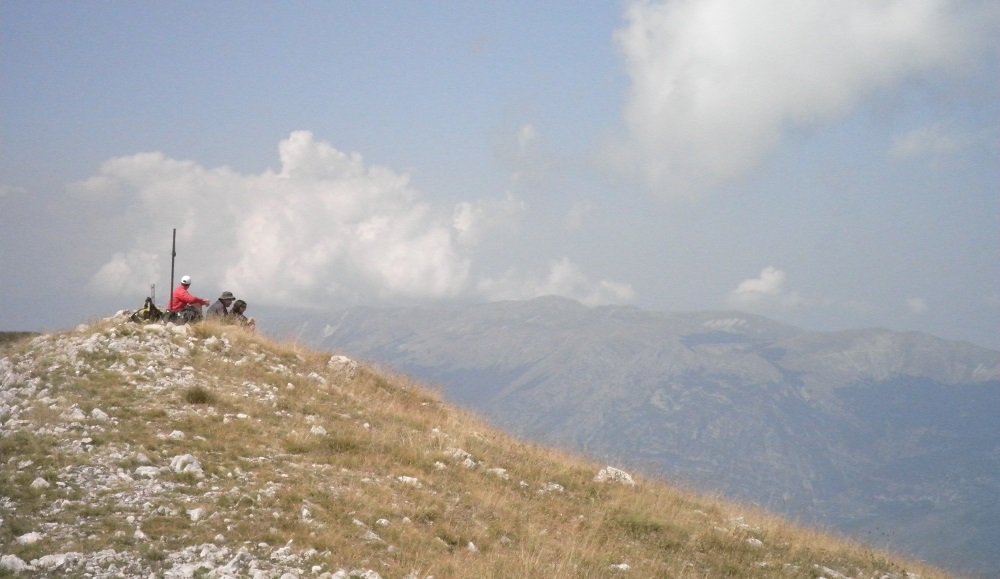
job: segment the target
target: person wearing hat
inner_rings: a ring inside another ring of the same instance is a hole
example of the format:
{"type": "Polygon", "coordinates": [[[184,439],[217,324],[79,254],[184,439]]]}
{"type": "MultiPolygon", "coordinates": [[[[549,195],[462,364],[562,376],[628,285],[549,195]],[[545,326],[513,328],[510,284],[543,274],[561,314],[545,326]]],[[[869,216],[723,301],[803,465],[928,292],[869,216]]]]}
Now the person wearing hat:
{"type": "Polygon", "coordinates": [[[223,317],[229,314],[229,308],[235,300],[234,295],[229,291],[224,291],[218,300],[209,307],[206,313],[206,317],[211,317],[215,316],[219,317],[223,317]]]}
{"type": "Polygon", "coordinates": [[[168,313],[177,313],[182,321],[192,321],[201,317],[200,306],[210,305],[207,300],[193,296],[188,290],[191,284],[191,280],[190,276],[186,275],[181,278],[181,283],[174,291],[168,309],[168,313]]]}

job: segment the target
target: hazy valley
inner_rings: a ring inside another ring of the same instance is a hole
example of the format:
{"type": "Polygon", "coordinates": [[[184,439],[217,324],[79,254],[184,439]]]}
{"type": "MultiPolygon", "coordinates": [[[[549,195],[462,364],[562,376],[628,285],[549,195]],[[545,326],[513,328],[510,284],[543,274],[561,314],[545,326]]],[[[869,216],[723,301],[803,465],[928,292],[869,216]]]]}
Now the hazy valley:
{"type": "Polygon", "coordinates": [[[992,577],[1000,573],[1000,557],[994,547],[1000,523],[1000,353],[922,334],[870,329],[828,333],[809,332],[739,312],[657,313],[626,307],[588,308],[560,297],[457,307],[361,308],[290,320],[282,331],[313,345],[382,364],[443,387],[445,397],[484,414],[494,423],[518,435],[613,461],[705,491],[716,491],[864,541],[894,548],[965,573],[992,577]]]}

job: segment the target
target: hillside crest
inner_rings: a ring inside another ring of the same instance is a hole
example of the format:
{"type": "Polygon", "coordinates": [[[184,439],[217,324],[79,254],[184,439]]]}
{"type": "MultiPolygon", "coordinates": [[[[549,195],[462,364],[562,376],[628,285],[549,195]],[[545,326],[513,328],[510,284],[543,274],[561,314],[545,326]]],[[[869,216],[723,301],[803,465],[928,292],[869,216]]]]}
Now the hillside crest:
{"type": "Polygon", "coordinates": [[[792,525],[766,513],[694,495],[602,465],[513,439],[472,415],[446,404],[428,388],[339,356],[272,341],[225,326],[141,326],[117,319],[22,341],[1,351],[0,368],[0,573],[14,576],[365,578],[741,576],[746,577],[942,577],[946,574],[792,525]]]}

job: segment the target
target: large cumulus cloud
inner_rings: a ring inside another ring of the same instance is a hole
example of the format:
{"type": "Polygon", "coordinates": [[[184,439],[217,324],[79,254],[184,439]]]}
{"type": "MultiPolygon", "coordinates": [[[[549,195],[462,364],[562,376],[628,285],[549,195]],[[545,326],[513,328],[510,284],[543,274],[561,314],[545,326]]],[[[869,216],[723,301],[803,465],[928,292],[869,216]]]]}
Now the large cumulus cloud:
{"type": "MultiPolygon", "coordinates": [[[[193,294],[208,298],[225,289],[265,304],[299,306],[401,299],[437,299],[464,295],[488,299],[508,297],[476,281],[475,249],[488,231],[501,231],[525,209],[523,203],[512,197],[464,201],[452,207],[439,207],[423,199],[405,174],[365,163],[360,154],[348,154],[314,138],[309,131],[297,131],[279,144],[281,170],[244,175],[224,167],[209,170],[194,162],[171,159],[160,153],[143,153],[105,161],[97,175],[71,186],[73,194],[124,208],[120,222],[131,242],[113,253],[91,279],[91,289],[102,294],[131,295],[146,291],[152,282],[163,288],[169,281],[171,229],[177,228],[177,278],[184,274],[194,276],[193,294]]],[[[566,288],[536,284],[540,291],[567,289],[588,297],[605,282],[591,282],[577,271],[577,284],[566,288]]]]}
{"type": "Polygon", "coordinates": [[[910,77],[959,65],[983,43],[992,43],[997,15],[995,3],[954,0],[682,0],[632,2],[626,13],[627,26],[616,35],[632,83],[624,112],[627,134],[612,150],[621,168],[639,175],[651,188],[670,198],[696,198],[710,188],[739,178],[758,165],[777,147],[788,127],[818,125],[840,118],[872,93],[896,86],[910,77]]]}

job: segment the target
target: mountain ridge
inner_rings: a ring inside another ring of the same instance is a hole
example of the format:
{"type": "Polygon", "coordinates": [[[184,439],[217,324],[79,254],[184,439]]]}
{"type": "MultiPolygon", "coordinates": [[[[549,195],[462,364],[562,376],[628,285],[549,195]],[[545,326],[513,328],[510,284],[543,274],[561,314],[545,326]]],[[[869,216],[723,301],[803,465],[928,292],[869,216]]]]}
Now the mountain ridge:
{"type": "Polygon", "coordinates": [[[988,546],[1000,532],[996,523],[982,523],[984,512],[1000,518],[1000,453],[1000,432],[987,409],[1000,407],[1000,352],[915,332],[902,333],[881,329],[811,332],[740,312],[663,313],[618,306],[587,307],[562,297],[449,307],[349,309],[297,322],[300,339],[324,349],[345,351],[441,385],[448,399],[471,408],[515,434],[641,468],[644,472],[690,482],[694,487],[757,503],[815,524],[829,524],[843,533],[879,539],[889,521],[892,543],[914,554],[965,572],[994,576],[1000,572],[1000,561],[988,546]],[[975,520],[961,540],[946,536],[948,527],[975,520]]]}
{"type": "Polygon", "coordinates": [[[686,493],[658,481],[511,438],[406,377],[387,374],[338,354],[309,350],[296,343],[278,343],[231,326],[134,324],[122,317],[0,346],[0,537],[0,576],[65,577],[209,577],[413,579],[480,577],[608,578],[626,576],[763,577],[925,579],[948,577],[945,572],[806,529],[750,507],[686,493]]]}

